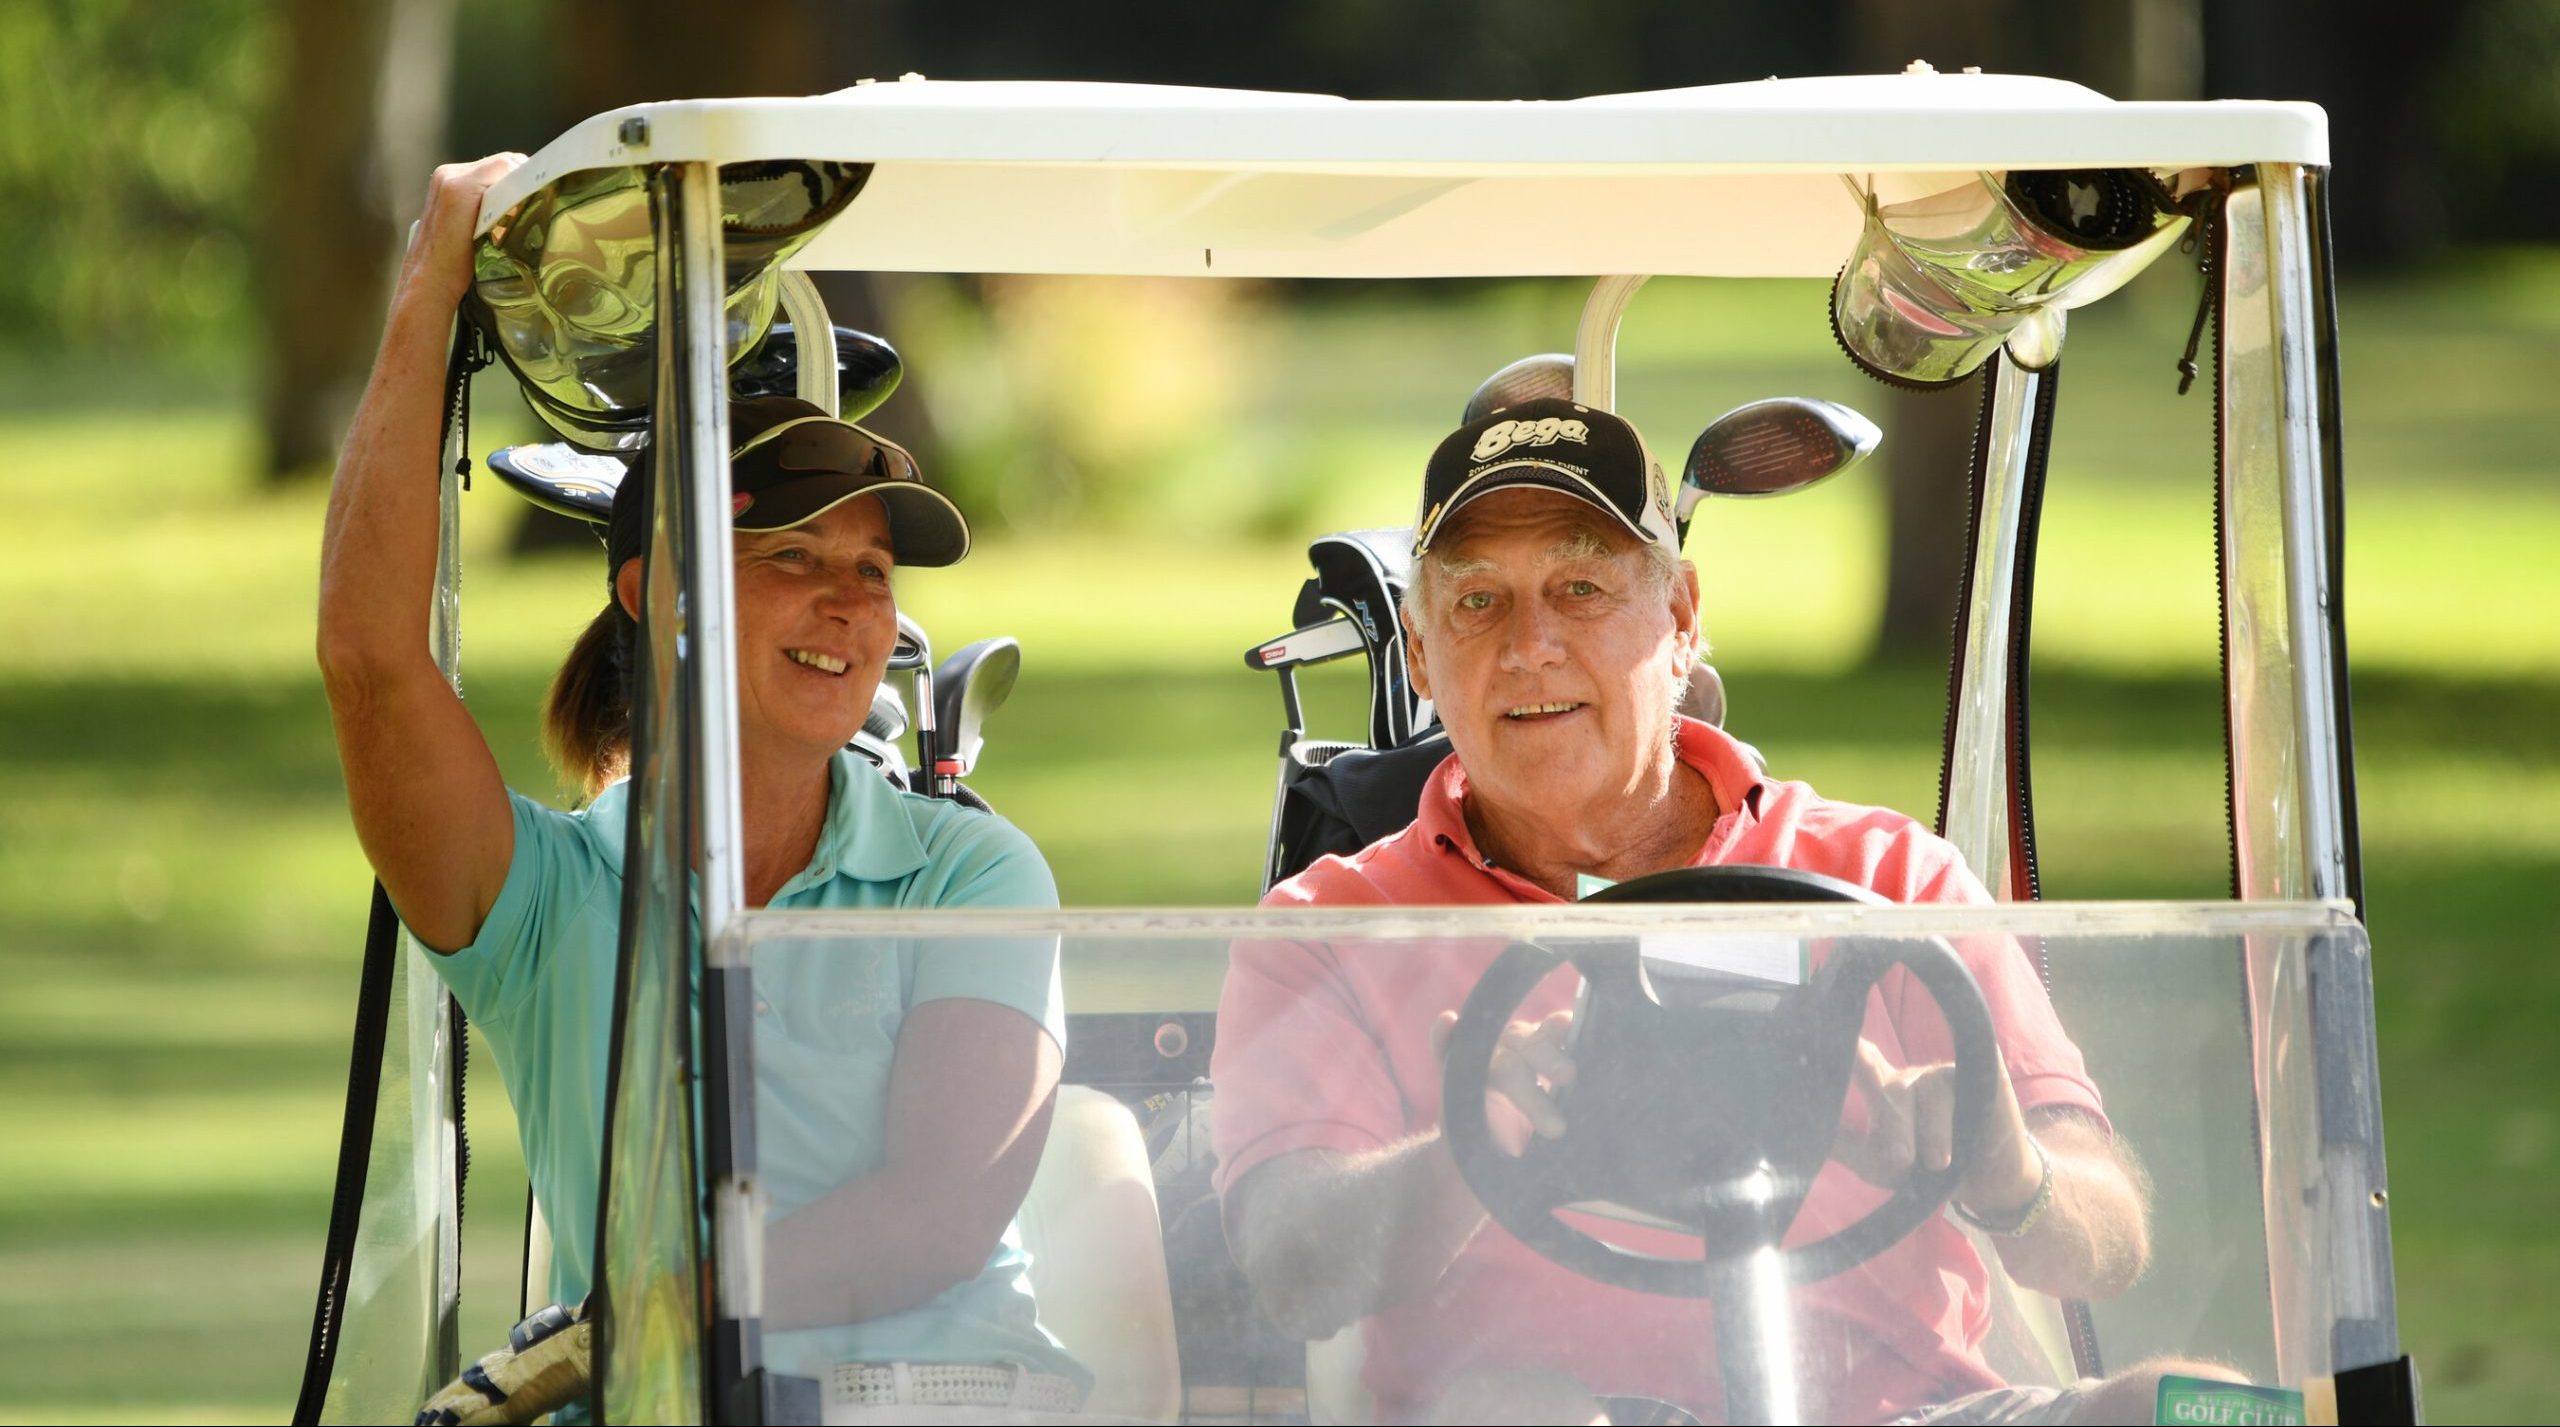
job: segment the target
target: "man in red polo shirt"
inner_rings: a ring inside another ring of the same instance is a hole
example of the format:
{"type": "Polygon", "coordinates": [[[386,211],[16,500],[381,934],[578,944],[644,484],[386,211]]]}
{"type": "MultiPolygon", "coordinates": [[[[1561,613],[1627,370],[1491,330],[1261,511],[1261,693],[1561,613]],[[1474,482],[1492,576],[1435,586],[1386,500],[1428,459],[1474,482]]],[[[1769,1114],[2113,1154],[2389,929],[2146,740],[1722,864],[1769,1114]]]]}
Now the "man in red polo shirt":
{"type": "MultiPolygon", "coordinates": [[[[1328,856],[1269,892],[1269,905],[1542,903],[1572,899],[1582,876],[1619,880],[1686,865],[1758,864],[1827,873],[1900,901],[1988,901],[1951,846],[1899,813],[1827,801],[1802,783],[1772,781],[1719,729],[1674,714],[1681,680],[1701,648],[1696,571],[1680,559],[1667,484],[1632,427],[1609,413],[1547,398],[1471,421],[1439,445],[1426,470],[1405,619],[1415,686],[1434,701],[1454,749],[1427,786],[1414,824],[1347,859],[1328,856]]],[[[1265,1314],[1310,1340],[1362,1323],[1366,1381],[1383,1419],[1599,1419],[1603,1397],[1639,1394],[1712,1417],[1723,1399],[1707,1305],[1604,1286],[1548,1261],[1499,1228],[1466,1188],[1439,1133],[1440,1045],[1460,1003],[1500,947],[1355,949],[1296,942],[1238,946],[1219,1008],[1213,1121],[1228,1238],[1265,1314]]],[[[1953,1207],[1989,1234],[2017,1282],[2059,1297],[2105,1297],[2137,1279],[2148,1255],[2142,1176],[2113,1142],[2099,1096],[2025,956],[2004,938],[1962,951],[1988,1002],[2007,1070],[1982,1152],[1962,1176],[1953,1207]]],[[[1794,1293],[1796,1366],[1807,1420],[2148,1421],[2160,1365],[2060,1390],[2005,1386],[1980,1351],[1989,1320],[1984,1264],[1953,1223],[1939,1217],[1861,1267],[1794,1293]]],[[[1925,995],[1873,997],[1842,1135],[1789,1237],[1798,1243],[1855,1222],[1912,1166],[1949,1162],[1952,1082],[1947,1028],[1925,995]]],[[[1569,996],[1558,977],[1520,1009],[1491,1075],[1515,1138],[1563,1131],[1555,1090],[1571,1080],[1569,996]]],[[[1604,1233],[1637,1248],[1641,1230],[1604,1233]]]]}

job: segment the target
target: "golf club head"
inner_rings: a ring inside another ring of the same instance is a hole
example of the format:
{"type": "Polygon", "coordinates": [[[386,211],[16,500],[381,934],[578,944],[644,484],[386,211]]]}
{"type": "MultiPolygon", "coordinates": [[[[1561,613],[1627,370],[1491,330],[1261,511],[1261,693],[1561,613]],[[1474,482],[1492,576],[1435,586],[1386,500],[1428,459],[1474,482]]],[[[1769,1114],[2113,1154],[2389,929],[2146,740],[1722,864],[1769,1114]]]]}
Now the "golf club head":
{"type": "Polygon", "coordinates": [[[965,645],[937,667],[933,676],[942,765],[956,778],[973,770],[983,745],[982,731],[987,718],[1009,698],[1020,673],[1021,651],[1018,641],[1005,635],[965,645]]]}
{"type": "Polygon", "coordinates": [[[1489,376],[1468,399],[1460,423],[1470,423],[1499,409],[1530,400],[1542,398],[1572,399],[1574,360],[1570,353],[1535,354],[1512,362],[1489,376]]]}
{"type": "Polygon", "coordinates": [[[1357,619],[1329,614],[1291,632],[1260,643],[1245,654],[1248,668],[1277,671],[1310,666],[1366,650],[1368,642],[1357,619]]]}
{"type": "MultiPolygon", "coordinates": [[[[840,421],[857,422],[881,405],[897,389],[903,373],[901,357],[884,338],[837,324],[834,331],[840,421]]],[[[738,399],[772,395],[795,396],[799,394],[799,343],[794,323],[777,321],[761,344],[731,368],[731,394],[738,399]]]]}
{"type": "MultiPolygon", "coordinates": [[[[563,441],[510,446],[490,452],[486,464],[522,496],[546,510],[596,524],[609,524],[614,494],[640,458],[640,446],[617,454],[600,453],[563,441]]],[[[834,328],[840,399],[840,419],[853,423],[875,409],[897,389],[903,370],[899,355],[884,339],[847,327],[834,328]]],[[[736,399],[797,394],[799,345],[792,324],[777,323],[757,349],[741,359],[731,372],[731,394],[736,399]]]]}
{"type": "Polygon", "coordinates": [[[487,454],[486,465],[521,496],[545,510],[597,525],[609,524],[615,494],[633,466],[628,459],[585,451],[562,441],[500,448],[487,454]]]}
{"type": "Polygon", "coordinates": [[[932,658],[929,638],[918,622],[902,612],[897,617],[898,635],[885,667],[886,672],[907,672],[930,667],[932,658]]]}
{"type": "Polygon", "coordinates": [[[1804,489],[1856,464],[1880,445],[1881,431],[1872,421],[1844,405],[1812,397],[1775,397],[1749,403],[1716,418],[1695,441],[1683,470],[1677,513],[1683,536],[1695,505],[1707,495],[1757,497],[1783,494],[1804,489]]]}
{"type": "Polygon", "coordinates": [[[871,709],[861,729],[849,743],[849,747],[873,764],[898,788],[912,787],[912,772],[897,742],[909,728],[906,701],[894,683],[885,681],[875,691],[871,709]]]}
{"type": "Polygon", "coordinates": [[[881,742],[892,744],[908,730],[909,720],[904,699],[895,685],[885,681],[876,687],[870,710],[862,726],[863,733],[881,742]]]}

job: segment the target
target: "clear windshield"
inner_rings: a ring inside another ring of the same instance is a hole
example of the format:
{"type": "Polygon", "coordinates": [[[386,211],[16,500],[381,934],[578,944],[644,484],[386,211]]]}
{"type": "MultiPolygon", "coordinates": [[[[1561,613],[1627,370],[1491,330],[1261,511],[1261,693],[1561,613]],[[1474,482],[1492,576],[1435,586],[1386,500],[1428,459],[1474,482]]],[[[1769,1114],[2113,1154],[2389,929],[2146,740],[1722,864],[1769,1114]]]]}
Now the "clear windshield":
{"type": "Polygon", "coordinates": [[[2362,930],[2330,907],[1575,908],[1157,917],[1117,914],[879,920],[752,915],[759,1148],[769,1195],[766,1354],[774,1371],[817,1379],[831,1418],[898,1401],[997,1414],[1082,1409],[1136,1419],[1353,1421],[1645,1411],[1653,1398],[1704,1419],[1887,1421],[1967,1394],[2072,1382],[2166,1357],[2257,1385],[2320,1390],[2367,1193],[2323,1141],[2314,1000],[2321,974],[2362,976],[2362,930]],[[1052,1014],[1034,990],[1063,965],[1066,1076],[1025,1203],[974,1274],[918,1274],[962,1210],[930,1200],[918,1165],[1005,1139],[944,1087],[916,1084],[930,1008],[952,999],[1007,1006],[983,1052],[1052,1014]]]}

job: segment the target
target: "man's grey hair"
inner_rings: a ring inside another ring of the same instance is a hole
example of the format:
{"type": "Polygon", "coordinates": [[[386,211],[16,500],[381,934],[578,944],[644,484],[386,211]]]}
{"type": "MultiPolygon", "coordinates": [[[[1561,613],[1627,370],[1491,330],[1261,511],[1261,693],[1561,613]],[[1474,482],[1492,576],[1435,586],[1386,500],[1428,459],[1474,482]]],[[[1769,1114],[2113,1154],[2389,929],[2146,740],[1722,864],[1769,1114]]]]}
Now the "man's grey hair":
{"type": "MultiPolygon", "coordinates": [[[[1655,542],[1637,540],[1618,531],[1621,538],[1613,542],[1607,528],[1596,518],[1578,525],[1549,552],[1552,559],[1566,561],[1604,558],[1620,553],[1631,541],[1642,558],[1647,582],[1655,594],[1668,597],[1682,576],[1682,561],[1677,551],[1655,542]]],[[[1400,605],[1409,627],[1430,629],[1431,591],[1440,581],[1461,579],[1489,568],[1492,562],[1427,551],[1415,558],[1400,605]]],[[[1675,681],[1671,699],[1676,708],[1687,696],[1691,673],[1685,667],[1675,681]]],[[[1444,547],[1459,517],[1452,516],[1440,529],[1444,547]]]]}
{"type": "MultiPolygon", "coordinates": [[[[1426,627],[1430,590],[1442,579],[1460,579],[1492,567],[1490,561],[1465,559],[1426,551],[1414,561],[1400,606],[1411,624],[1426,627]]],[[[1618,553],[1621,545],[1612,542],[1596,519],[1573,530],[1548,553],[1558,562],[1602,558],[1618,553]]],[[[1682,560],[1676,552],[1655,542],[1635,542],[1653,592],[1668,596],[1681,576],[1682,560]]],[[[1442,532],[1443,542],[1452,532],[1445,524],[1442,532]]]]}

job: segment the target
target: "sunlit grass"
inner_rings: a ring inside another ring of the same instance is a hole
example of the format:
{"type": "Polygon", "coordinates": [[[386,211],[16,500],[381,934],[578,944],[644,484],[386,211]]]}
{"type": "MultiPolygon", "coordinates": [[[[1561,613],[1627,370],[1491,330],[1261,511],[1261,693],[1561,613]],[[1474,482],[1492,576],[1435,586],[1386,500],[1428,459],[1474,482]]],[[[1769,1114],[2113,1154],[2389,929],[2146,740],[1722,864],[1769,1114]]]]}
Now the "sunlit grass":
{"type": "MultiPolygon", "coordinates": [[[[12,524],[0,537],[0,641],[13,677],[278,679],[309,676],[321,493],[309,487],[239,499],[236,473],[166,460],[175,451],[238,453],[245,435],[237,416],[202,413],[158,421],[142,450],[126,451],[92,420],[14,422],[0,430],[0,493],[13,503],[12,524]],[[104,535],[95,491],[152,488],[155,498],[116,511],[104,535]],[[77,484],[37,476],[66,466],[85,472],[77,484]]],[[[1240,667],[1244,649],[1283,630],[1313,533],[1410,519],[1410,454],[1427,448],[1431,430],[1416,425],[1403,445],[1373,433],[1364,469],[1340,471],[1301,536],[1259,544],[1185,540],[1178,517],[1134,535],[1071,531],[990,541],[960,568],[904,572],[901,595],[946,649],[997,632],[1022,638],[1034,667],[1152,669],[1240,667]]],[[[2352,487],[2345,587],[2356,667],[2508,674],[2560,668],[2560,621],[2551,620],[2540,567],[2560,541],[2560,488],[2375,480],[2352,487]]],[[[2132,668],[2210,670],[2217,662],[2209,487],[2199,473],[2170,484],[2070,463],[2068,447],[2057,459],[2039,564],[2036,646],[2041,657],[2132,668]]],[[[1882,585],[1885,536],[1877,472],[1867,469],[1785,501],[1710,504],[1691,537],[1719,659],[1736,669],[1842,670],[1866,655],[1882,585]]],[[[545,672],[603,599],[602,560],[579,553],[515,562],[499,556],[520,513],[504,490],[485,476],[465,499],[464,675],[545,672]]]]}
{"type": "MultiPolygon", "coordinates": [[[[0,1418],[279,1418],[297,1375],[332,1168],[368,876],[349,829],[311,650],[321,492],[252,490],[247,418],[229,407],[16,410],[0,423],[0,1217],[0,1418]]],[[[2350,518],[2347,582],[2404,1335],[2422,1356],[2436,1420],[2520,1413],[2534,1403],[2535,1285],[2560,1268],[2545,1208],[2560,1128],[2530,1092],[2560,1075],[2546,1021],[2560,997],[2546,892],[2560,881],[2560,576],[2560,494],[2543,477],[2560,437],[2560,260],[2532,256],[2350,294],[2346,313],[2350,518]]],[[[946,649],[997,632],[1025,641],[1023,683],[993,726],[980,787],[1044,846],[1072,903],[1239,903],[1253,893],[1265,829],[1280,701],[1241,652],[1286,625],[1311,535],[1410,519],[1415,470],[1474,380],[1509,356],[1568,344],[1578,289],[1516,283],[1437,308],[1408,293],[1265,308],[1237,358],[1264,379],[1233,406],[1234,429],[1167,449],[1177,484],[1145,518],[1018,527],[955,570],[906,573],[901,593],[946,649]]],[[[2075,321],[2037,604],[2037,784],[2047,888],[2057,896],[2216,896],[2225,876],[2204,400],[2169,394],[2192,291],[2173,273],[2075,321]]],[[[1737,731],[1834,796],[1930,811],[1943,687],[1937,671],[1861,667],[1882,572],[1881,471],[1867,469],[1790,500],[1711,508],[1692,538],[1737,731]]],[[[1623,362],[1627,405],[1672,460],[1705,414],[1780,389],[1884,406],[1806,321],[1819,288],[1660,283],[1636,307],[1623,362]]],[[[542,680],[603,593],[590,553],[507,561],[515,500],[484,476],[465,500],[465,685],[511,783],[556,798],[530,734],[542,680]]],[[[502,1098],[484,1056],[475,1089],[471,1342],[490,1341],[514,1305],[510,1240],[523,1193],[502,1098]]],[[[1318,726],[1343,727],[1356,693],[1338,668],[1314,677],[1318,726]]]]}

